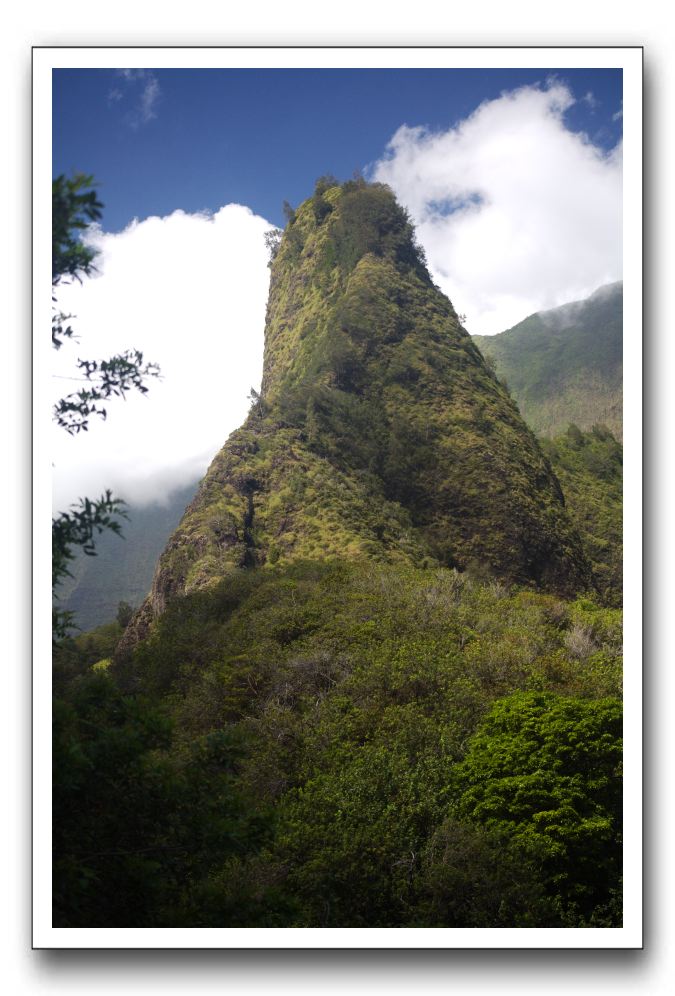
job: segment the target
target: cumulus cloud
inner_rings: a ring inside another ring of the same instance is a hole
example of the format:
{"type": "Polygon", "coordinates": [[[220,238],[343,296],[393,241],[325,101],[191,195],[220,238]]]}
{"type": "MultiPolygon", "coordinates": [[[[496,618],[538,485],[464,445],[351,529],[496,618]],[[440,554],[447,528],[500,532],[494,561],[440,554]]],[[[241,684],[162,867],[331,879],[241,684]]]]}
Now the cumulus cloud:
{"type": "Polygon", "coordinates": [[[152,70],[123,68],[116,70],[116,76],[124,86],[124,91],[117,86],[111,88],[108,94],[108,102],[110,106],[118,103],[127,98],[132,107],[126,112],[125,120],[132,128],[137,129],[157,117],[156,107],[161,97],[161,89],[158,81],[152,70]]]}
{"type": "Polygon", "coordinates": [[[67,341],[53,356],[53,401],[82,386],[75,368],[76,358],[103,359],[129,348],[142,350],[145,359],[161,364],[162,381],[150,380],[146,397],[135,393],[109,401],[107,422],[92,418],[89,431],[73,437],[53,426],[54,509],[62,509],[81,495],[97,496],[108,487],[128,501],[142,503],[155,500],[202,474],[231,431],[242,422],[248,409],[247,391],[260,386],[265,308],[269,279],[264,234],[272,225],[245,207],[231,203],[212,215],[175,213],[133,222],[123,233],[90,232],[90,241],[98,251],[96,276],[58,288],[58,307],[77,316],[71,323],[80,341],[67,341]]]}
{"type": "Polygon", "coordinates": [[[603,284],[622,278],[621,227],[622,157],[620,144],[608,153],[592,144],[588,136],[568,130],[564,114],[576,101],[568,86],[551,79],[543,87],[527,86],[481,104],[473,114],[447,131],[433,132],[423,127],[401,126],[388,144],[384,157],[371,168],[372,178],[389,184],[410,212],[436,281],[466,318],[472,333],[495,334],[513,325],[531,313],[586,296],[603,284]]]}

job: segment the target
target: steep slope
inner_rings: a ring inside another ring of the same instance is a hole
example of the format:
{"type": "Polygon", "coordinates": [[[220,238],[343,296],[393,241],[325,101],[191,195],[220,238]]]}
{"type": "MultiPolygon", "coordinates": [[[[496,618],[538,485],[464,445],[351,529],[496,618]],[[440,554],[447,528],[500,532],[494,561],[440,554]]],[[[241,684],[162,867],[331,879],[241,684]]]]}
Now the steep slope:
{"type": "Polygon", "coordinates": [[[386,186],[352,182],[339,186],[318,185],[314,196],[300,207],[284,233],[273,260],[266,326],[262,393],[243,427],[232,435],[214,461],[159,562],[142,620],[160,615],[171,598],[211,586],[238,569],[334,557],[426,566],[449,566],[570,593],[589,585],[589,569],[551,467],[516,407],[458,321],[451,303],[431,281],[407,218],[386,186]]]}
{"type": "Polygon", "coordinates": [[[100,644],[83,636],[59,647],[62,698],[55,703],[54,920],[61,926],[266,927],[595,927],[621,924],[620,611],[601,607],[586,593],[568,602],[559,594],[586,588],[589,572],[550,463],[423,266],[408,220],[385,187],[322,184],[289,224],[272,265],[262,397],[218,454],[160,559],[150,595],[109,666],[96,658],[100,644]]]}
{"type": "Polygon", "coordinates": [[[605,424],[619,440],[622,432],[622,384],[623,284],[619,282],[602,287],[585,300],[570,303],[548,311],[536,313],[512,328],[496,336],[473,336],[473,340],[493,365],[498,376],[507,382],[525,420],[537,434],[553,436],[565,431],[571,422],[588,431],[596,423],[605,424]]]}

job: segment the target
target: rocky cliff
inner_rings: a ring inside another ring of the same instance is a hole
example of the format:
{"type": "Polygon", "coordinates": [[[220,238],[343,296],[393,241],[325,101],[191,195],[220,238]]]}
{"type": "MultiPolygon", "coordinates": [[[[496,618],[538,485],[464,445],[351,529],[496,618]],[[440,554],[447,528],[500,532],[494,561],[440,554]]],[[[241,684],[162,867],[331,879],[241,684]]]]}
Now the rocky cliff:
{"type": "Polygon", "coordinates": [[[244,425],[233,433],[215,459],[159,561],[149,598],[135,621],[136,636],[177,596],[218,582],[230,573],[303,559],[368,558],[383,562],[453,567],[571,594],[590,585],[589,567],[565,509],[561,489],[549,463],[515,405],[461,325],[451,303],[432,282],[408,218],[388,188],[359,181],[339,185],[326,180],[292,216],[274,252],[266,324],[262,390],[244,425]]]}

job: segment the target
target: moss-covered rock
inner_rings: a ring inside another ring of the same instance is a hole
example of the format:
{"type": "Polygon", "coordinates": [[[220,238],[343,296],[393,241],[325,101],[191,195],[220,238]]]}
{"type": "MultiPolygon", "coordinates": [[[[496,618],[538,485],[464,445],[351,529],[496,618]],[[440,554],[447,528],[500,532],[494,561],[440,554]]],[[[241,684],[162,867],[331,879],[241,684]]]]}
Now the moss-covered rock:
{"type": "Polygon", "coordinates": [[[568,518],[559,484],[531,431],[461,325],[451,303],[432,282],[408,218],[387,186],[358,182],[323,184],[291,217],[273,261],[266,324],[262,392],[243,427],[232,435],[216,458],[160,560],[152,586],[151,603],[155,618],[173,597],[214,585],[233,571],[302,559],[337,557],[459,568],[572,594],[589,586],[590,574],[577,534],[568,518]]]}

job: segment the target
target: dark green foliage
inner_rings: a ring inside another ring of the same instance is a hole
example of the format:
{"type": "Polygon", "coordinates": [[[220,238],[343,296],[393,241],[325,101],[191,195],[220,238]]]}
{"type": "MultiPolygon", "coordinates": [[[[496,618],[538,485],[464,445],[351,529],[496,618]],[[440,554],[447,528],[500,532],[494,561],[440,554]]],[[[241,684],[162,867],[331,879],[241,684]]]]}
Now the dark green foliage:
{"type": "Polygon", "coordinates": [[[621,703],[615,699],[588,701],[537,693],[522,693],[497,702],[471,741],[466,757],[456,772],[463,790],[458,807],[465,818],[507,835],[526,854],[542,862],[543,880],[564,925],[593,925],[595,917],[603,919],[614,904],[621,874],[622,793],[621,788],[622,734],[621,703]]]}
{"type": "MultiPolygon", "coordinates": [[[[77,173],[71,180],[62,175],[54,180],[52,186],[52,299],[55,304],[54,291],[61,281],[91,275],[96,252],[82,242],[81,235],[91,223],[100,220],[102,206],[93,189],[93,177],[77,173]]],[[[132,388],[147,394],[144,378],[159,376],[159,367],[153,363],[143,363],[143,354],[137,350],[129,350],[104,361],[78,360],[78,367],[89,386],[58,401],[53,408],[53,420],[71,434],[88,429],[88,419],[94,413],[105,420],[108,411],[99,403],[113,396],[123,397],[132,388]]],[[[125,516],[119,507],[124,503],[107,492],[96,502],[84,497],[67,512],[61,512],[52,521],[52,592],[68,573],[68,563],[74,559],[77,547],[88,557],[96,554],[94,538],[106,530],[120,535],[119,516],[125,516]]],[[[54,312],[52,319],[52,346],[60,349],[64,339],[73,336],[72,328],[63,326],[69,316],[54,312]]],[[[72,613],[53,611],[54,639],[61,639],[73,622],[72,613]]]]}
{"type": "Polygon", "coordinates": [[[107,675],[101,673],[76,681],[68,699],[55,699],[53,707],[54,736],[53,743],[53,851],[54,925],[59,926],[107,926],[130,923],[142,925],[163,886],[158,859],[164,846],[157,808],[163,773],[150,762],[151,751],[167,744],[168,727],[156,711],[145,709],[140,702],[122,698],[107,675]]]}
{"type": "MultiPolygon", "coordinates": [[[[100,219],[102,206],[93,189],[94,183],[93,177],[76,173],[72,179],[67,179],[62,175],[54,180],[52,186],[52,299],[56,304],[55,291],[61,282],[92,275],[96,251],[82,241],[82,233],[93,223],[100,219]]],[[[127,350],[106,360],[78,360],[77,366],[89,386],[62,399],[54,405],[53,416],[58,425],[73,433],[88,429],[88,416],[95,414],[105,419],[107,410],[98,403],[113,396],[123,397],[132,388],[146,394],[145,377],[159,377],[159,367],[153,363],[143,363],[143,354],[137,350],[127,350]]],[[[61,347],[64,339],[73,337],[73,328],[64,326],[64,322],[73,316],[54,311],[52,319],[52,345],[57,349],[61,347]]]]}
{"type": "Polygon", "coordinates": [[[144,363],[142,351],[128,350],[123,353],[102,361],[78,360],[77,366],[90,386],[59,400],[53,407],[54,421],[71,434],[88,430],[90,416],[95,415],[105,420],[107,416],[107,409],[99,403],[114,396],[124,398],[132,388],[143,394],[149,392],[144,380],[149,377],[159,378],[159,366],[154,363],[144,363]]]}
{"type": "MultiPolygon", "coordinates": [[[[100,220],[102,206],[96,195],[94,184],[93,177],[77,173],[70,179],[62,175],[52,181],[52,291],[62,282],[87,276],[95,270],[94,263],[96,251],[82,241],[80,235],[91,224],[100,220]]],[[[52,345],[58,350],[65,340],[73,337],[73,328],[65,323],[72,317],[54,309],[52,315],[52,345]]],[[[56,303],[54,295],[52,301],[56,303]]]]}
{"type": "Polygon", "coordinates": [[[282,235],[283,234],[281,229],[273,228],[264,233],[264,237],[265,245],[269,254],[268,266],[271,267],[272,264],[280,247],[282,235]]]}
{"type": "Polygon", "coordinates": [[[533,840],[524,848],[522,826],[489,825],[468,806],[489,723],[481,725],[491,706],[517,691],[528,693],[521,701],[565,703],[552,727],[563,756],[566,742],[578,744],[572,783],[586,799],[605,806],[605,791],[578,759],[597,765],[600,779],[607,755],[596,723],[605,723],[604,705],[594,712],[595,700],[620,693],[620,614],[585,600],[567,603],[550,596],[478,583],[457,572],[309,561],[280,568],[239,572],[214,588],[178,599],[168,607],[149,638],[113,670],[124,687],[164,703],[176,725],[176,743],[189,743],[217,730],[230,730],[242,745],[234,787],[244,798],[259,800],[250,813],[272,810],[273,831],[261,848],[254,834],[249,857],[235,856],[191,887],[189,904],[176,913],[181,923],[308,926],[545,926],[616,922],[611,889],[618,890],[620,870],[606,836],[617,829],[607,823],[602,831],[607,851],[602,890],[589,864],[573,876],[568,864],[558,892],[553,889],[548,841],[533,840]]]}
{"type": "Polygon", "coordinates": [[[550,463],[423,266],[407,217],[386,188],[357,179],[341,186],[327,177],[289,221],[272,267],[262,388],[245,423],[219,452],[156,568],[151,594],[124,631],[113,657],[87,663],[95,651],[76,641],[62,648],[66,714],[59,732],[74,759],[100,744],[104,792],[83,777],[69,799],[71,844],[58,893],[62,923],[94,918],[85,887],[92,853],[86,839],[96,817],[128,897],[111,896],[107,870],[94,866],[105,922],[174,926],[457,926],[605,926],[619,922],[616,805],[621,615],[584,594],[590,575],[550,463]],[[541,821],[532,794],[501,793],[501,780],[515,777],[537,790],[558,822],[541,821]],[[164,741],[150,742],[137,731],[155,715],[170,722],[164,741]],[[98,701],[77,696],[101,676],[105,713],[97,720],[98,701]],[[120,788],[137,807],[121,828],[120,788]],[[127,756],[114,754],[118,729],[131,745],[127,756]],[[492,755],[514,771],[488,769],[492,755]],[[125,844],[115,852],[110,842],[119,832],[125,844]],[[505,804],[492,821],[494,799],[505,804]]]}
{"type": "Polygon", "coordinates": [[[123,630],[125,628],[131,620],[133,613],[133,607],[128,602],[122,601],[118,605],[116,620],[119,625],[123,630]]]}
{"type": "Polygon", "coordinates": [[[316,182],[314,194],[312,200],[312,207],[316,223],[320,225],[327,216],[333,211],[333,207],[332,203],[324,198],[323,194],[332,187],[339,186],[339,182],[332,175],[327,175],[319,178],[316,182]]]}
{"type": "Polygon", "coordinates": [[[397,203],[386,186],[379,184],[373,184],[360,187],[353,191],[343,188],[338,221],[330,234],[335,260],[342,270],[349,273],[363,256],[369,253],[392,260],[401,267],[412,267],[423,280],[430,282],[418,245],[415,241],[413,227],[408,215],[397,203]]]}
{"type": "Polygon", "coordinates": [[[80,499],[79,503],[72,505],[69,512],[62,512],[52,520],[52,588],[56,587],[60,581],[68,572],[68,562],[73,559],[72,546],[80,547],[85,555],[95,556],[95,536],[107,529],[121,535],[120,518],[126,518],[127,514],[122,507],[125,503],[119,499],[114,499],[109,489],[101,498],[93,502],[89,498],[80,499]]]}
{"type": "Polygon", "coordinates": [[[510,835],[450,817],[431,835],[422,852],[418,907],[419,925],[437,927],[553,927],[562,925],[554,900],[547,895],[539,873],[539,857],[533,847],[527,854],[510,835]]]}
{"type": "Polygon", "coordinates": [[[81,241],[80,236],[91,224],[100,220],[103,206],[99,200],[94,189],[95,184],[92,176],[78,173],[69,179],[62,175],[53,180],[52,187],[52,282],[54,286],[67,277],[79,279],[84,275],[91,275],[95,252],[81,241]]]}
{"type": "Polygon", "coordinates": [[[587,299],[533,315],[498,336],[472,336],[503,381],[507,381],[525,419],[537,434],[552,436],[562,433],[571,421],[587,431],[597,422],[605,423],[620,440],[622,429],[622,352],[623,328],[622,283],[601,288],[587,299]]]}
{"type": "Polygon", "coordinates": [[[65,696],[54,701],[53,783],[54,803],[54,925],[97,927],[128,926],[180,926],[187,917],[190,925],[202,925],[194,897],[231,856],[243,856],[260,848],[267,832],[267,816],[242,797],[235,784],[237,764],[242,748],[235,735],[224,730],[194,741],[186,749],[165,753],[171,742],[171,725],[165,715],[142,698],[123,696],[108,673],[99,672],[73,680],[65,696]]]}
{"type": "Polygon", "coordinates": [[[542,440],[541,445],[562,485],[568,510],[579,531],[594,572],[597,587],[608,604],[620,605],[622,597],[623,567],[623,485],[622,446],[604,426],[594,425],[590,432],[582,432],[576,425],[570,425],[566,433],[553,440],[542,440]]]}
{"type": "MultiPolygon", "coordinates": [[[[75,557],[74,549],[80,549],[85,556],[96,556],[95,537],[107,530],[121,536],[121,524],[119,520],[127,517],[123,508],[124,502],[113,498],[109,490],[100,499],[93,501],[87,498],[80,499],[78,504],[73,504],[68,512],[62,512],[52,519],[52,594],[56,595],[56,589],[64,578],[69,574],[69,564],[75,557]]],[[[61,612],[55,609],[53,613],[53,635],[55,639],[62,638],[73,621],[71,612],[61,612]]]]}
{"type": "Polygon", "coordinates": [[[72,681],[92,672],[107,671],[111,664],[113,656],[123,633],[123,627],[116,621],[101,625],[87,632],[74,635],[70,633],[61,637],[53,647],[52,674],[52,684],[53,694],[58,697],[64,695],[72,681]]]}

